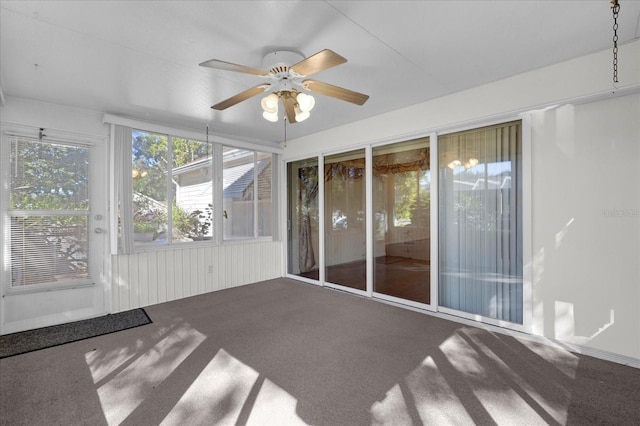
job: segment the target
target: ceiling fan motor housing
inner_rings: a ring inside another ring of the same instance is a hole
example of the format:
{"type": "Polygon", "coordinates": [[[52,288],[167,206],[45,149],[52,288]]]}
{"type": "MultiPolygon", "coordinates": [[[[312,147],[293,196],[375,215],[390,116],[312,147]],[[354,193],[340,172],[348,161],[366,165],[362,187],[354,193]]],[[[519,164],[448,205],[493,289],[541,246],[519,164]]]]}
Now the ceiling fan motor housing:
{"type": "Polygon", "coordinates": [[[263,69],[269,70],[275,74],[283,72],[288,73],[289,67],[305,59],[304,56],[298,53],[291,51],[281,50],[283,51],[274,51],[264,56],[262,64],[263,69]]]}
{"type": "Polygon", "coordinates": [[[304,76],[298,76],[290,70],[290,66],[296,64],[304,59],[304,56],[296,52],[283,50],[284,51],[275,51],[268,54],[263,58],[263,69],[270,70],[270,77],[276,82],[266,91],[279,93],[284,92],[292,92],[296,93],[301,92],[303,89],[300,79],[304,76]]]}

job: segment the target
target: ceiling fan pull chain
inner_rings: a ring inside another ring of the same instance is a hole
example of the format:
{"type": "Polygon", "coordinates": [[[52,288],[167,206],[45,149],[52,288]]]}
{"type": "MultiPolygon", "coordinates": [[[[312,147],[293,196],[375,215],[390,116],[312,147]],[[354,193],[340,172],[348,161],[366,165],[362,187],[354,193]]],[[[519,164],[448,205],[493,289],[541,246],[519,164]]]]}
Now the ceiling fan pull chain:
{"type": "Polygon", "coordinates": [[[287,118],[285,114],[283,122],[284,126],[284,148],[288,147],[287,146],[287,133],[286,135],[287,128],[286,123],[287,125],[287,118]]]}
{"type": "Polygon", "coordinates": [[[611,0],[611,6],[613,13],[613,21],[614,19],[613,29],[613,82],[618,84],[618,45],[617,47],[618,37],[617,33],[618,27],[618,22],[617,22],[620,6],[618,0],[611,0]]]}

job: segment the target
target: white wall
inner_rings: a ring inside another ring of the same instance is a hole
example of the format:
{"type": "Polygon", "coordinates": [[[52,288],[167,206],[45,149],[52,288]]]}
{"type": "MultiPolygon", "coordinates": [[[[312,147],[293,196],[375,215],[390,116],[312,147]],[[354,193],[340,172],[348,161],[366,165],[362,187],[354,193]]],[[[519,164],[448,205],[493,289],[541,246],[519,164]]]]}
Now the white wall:
{"type": "MultiPolygon", "coordinates": [[[[8,218],[3,212],[3,226],[0,238],[2,269],[0,273],[0,292],[2,296],[0,303],[0,332],[8,333],[30,329],[67,321],[73,321],[105,313],[105,284],[102,275],[94,277],[96,286],[68,289],[58,287],[55,291],[34,293],[25,287],[13,292],[8,291],[10,275],[4,266],[8,264],[9,254],[6,237],[9,233],[8,218]]],[[[6,167],[8,163],[9,144],[5,132],[37,136],[39,128],[43,128],[43,134],[49,138],[92,143],[91,156],[93,176],[100,177],[93,180],[97,182],[106,180],[106,165],[100,161],[106,157],[109,128],[102,123],[102,115],[97,112],[58,106],[30,100],[7,97],[5,105],[0,108],[0,155],[2,167],[6,167]]],[[[106,196],[92,197],[92,206],[94,214],[102,214],[106,209],[106,196]]],[[[106,241],[98,236],[90,242],[90,252],[99,252],[106,249],[106,241]]],[[[9,202],[8,193],[1,193],[0,208],[5,209],[9,202]]],[[[2,169],[0,180],[6,185],[8,177],[7,170],[2,169]]],[[[102,228],[105,222],[99,222],[91,217],[90,222],[102,228]]],[[[94,263],[92,258],[92,268],[103,263],[101,257],[94,263]]]]}
{"type": "MultiPolygon", "coordinates": [[[[611,51],[607,50],[556,65],[525,73],[503,80],[367,119],[287,142],[284,158],[302,158],[318,152],[318,146],[324,152],[358,147],[365,143],[392,139],[405,140],[411,137],[423,136],[431,130],[443,131],[447,128],[503,116],[507,113],[519,112],[589,95],[610,93],[612,89],[612,67],[611,51]]],[[[618,88],[622,89],[640,86],[640,40],[619,47],[620,67],[618,88]]]]}
{"type": "Polygon", "coordinates": [[[76,108],[62,106],[8,96],[4,107],[0,108],[0,120],[4,123],[9,123],[45,129],[45,133],[52,130],[92,136],[109,137],[109,126],[102,123],[103,113],[76,108]]]}
{"type": "Polygon", "coordinates": [[[532,122],[533,190],[533,251],[534,333],[568,342],[640,358],[640,94],[577,105],[567,105],[551,110],[534,114],[532,122]]]}
{"type": "Polygon", "coordinates": [[[530,325],[532,333],[576,345],[594,354],[600,351],[640,360],[640,219],[636,213],[640,207],[640,129],[640,40],[620,47],[620,81],[613,97],[611,50],[597,53],[365,120],[288,142],[284,158],[298,159],[343,149],[347,150],[382,141],[397,141],[425,135],[432,131],[443,132],[501,119],[514,119],[521,113],[531,117],[532,238],[524,243],[532,249],[532,263],[524,266],[532,271],[532,320],[530,325]],[[623,216],[609,217],[606,212],[621,212],[623,216]]]}

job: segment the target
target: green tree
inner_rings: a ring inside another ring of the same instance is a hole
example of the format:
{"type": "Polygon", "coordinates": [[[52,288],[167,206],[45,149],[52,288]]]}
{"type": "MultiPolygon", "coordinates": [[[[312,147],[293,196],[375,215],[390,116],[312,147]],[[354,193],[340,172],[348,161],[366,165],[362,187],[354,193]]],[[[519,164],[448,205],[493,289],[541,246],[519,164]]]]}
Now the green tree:
{"type": "Polygon", "coordinates": [[[132,165],[134,208],[134,227],[153,226],[160,231],[167,230],[168,214],[172,215],[173,230],[179,232],[183,237],[200,238],[207,231],[211,223],[211,214],[205,215],[203,211],[197,210],[193,212],[188,211],[176,204],[176,200],[171,198],[175,192],[175,183],[172,176],[171,185],[174,191],[168,192],[169,160],[171,156],[171,170],[211,156],[211,145],[204,142],[175,137],[171,137],[171,151],[169,147],[169,138],[165,135],[152,134],[134,130],[132,148],[132,165]]]}
{"type": "MultiPolygon", "coordinates": [[[[132,148],[133,180],[133,191],[153,199],[167,204],[168,145],[168,137],[164,135],[152,134],[134,131],[132,148]]],[[[211,155],[211,147],[204,142],[172,137],[172,168],[183,166],[207,156],[211,155]]]]}
{"type": "Polygon", "coordinates": [[[88,148],[35,141],[14,141],[11,148],[10,201],[10,208],[17,210],[83,210],[88,208],[88,180],[89,152],[88,148]]]}

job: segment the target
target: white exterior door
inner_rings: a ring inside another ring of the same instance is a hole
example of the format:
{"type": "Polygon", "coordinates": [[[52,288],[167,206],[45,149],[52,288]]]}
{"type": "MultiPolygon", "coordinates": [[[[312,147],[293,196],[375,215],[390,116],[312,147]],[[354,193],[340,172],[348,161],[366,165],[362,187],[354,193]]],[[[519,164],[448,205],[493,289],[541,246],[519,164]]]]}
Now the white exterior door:
{"type": "Polygon", "coordinates": [[[107,156],[106,141],[71,141],[4,134],[2,141],[2,250],[2,296],[0,304],[1,333],[5,334],[98,316],[108,311],[106,292],[105,267],[108,239],[106,209],[106,180],[107,156]]]}

